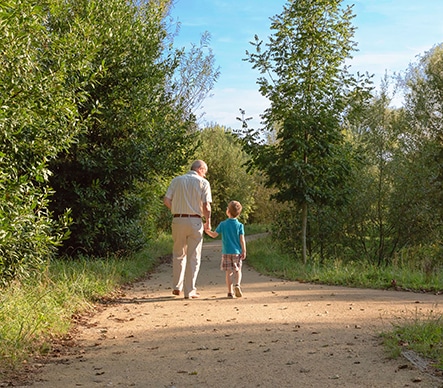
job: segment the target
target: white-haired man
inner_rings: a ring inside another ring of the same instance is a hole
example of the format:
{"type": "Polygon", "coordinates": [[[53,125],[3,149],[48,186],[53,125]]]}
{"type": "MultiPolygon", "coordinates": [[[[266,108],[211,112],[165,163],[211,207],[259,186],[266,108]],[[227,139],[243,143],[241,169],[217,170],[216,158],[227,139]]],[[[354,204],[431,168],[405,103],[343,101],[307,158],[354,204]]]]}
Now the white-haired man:
{"type": "Polygon", "coordinates": [[[172,227],[173,247],[173,295],[180,295],[182,290],[185,298],[198,298],[196,284],[201,262],[201,256],[204,228],[211,229],[211,206],[212,198],[210,184],[205,178],[208,168],[205,162],[201,160],[195,160],[186,174],[176,177],[171,181],[164,198],[164,203],[171,211],[173,215],[172,227]],[[204,225],[202,218],[206,219],[204,225]]]}

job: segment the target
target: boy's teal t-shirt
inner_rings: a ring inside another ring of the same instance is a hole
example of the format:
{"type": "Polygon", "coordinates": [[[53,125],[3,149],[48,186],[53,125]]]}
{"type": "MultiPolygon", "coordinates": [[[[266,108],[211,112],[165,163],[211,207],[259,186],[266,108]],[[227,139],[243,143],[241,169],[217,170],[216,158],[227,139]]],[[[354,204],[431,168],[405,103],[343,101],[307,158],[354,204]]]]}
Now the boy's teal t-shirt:
{"type": "Polygon", "coordinates": [[[222,254],[241,254],[242,251],[240,241],[240,235],[244,235],[244,225],[235,218],[230,218],[221,222],[217,227],[215,231],[222,236],[222,254]]]}

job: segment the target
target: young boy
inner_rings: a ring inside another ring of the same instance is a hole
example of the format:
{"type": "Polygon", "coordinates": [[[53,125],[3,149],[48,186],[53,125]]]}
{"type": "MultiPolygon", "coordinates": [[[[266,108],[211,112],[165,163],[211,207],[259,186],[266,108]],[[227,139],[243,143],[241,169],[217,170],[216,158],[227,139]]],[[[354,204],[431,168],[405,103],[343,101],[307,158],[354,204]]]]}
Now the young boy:
{"type": "Polygon", "coordinates": [[[226,284],[228,288],[228,298],[234,298],[234,292],[236,297],[242,297],[242,293],[240,285],[242,276],[242,261],[246,259],[246,246],[244,232],[244,225],[237,220],[242,210],[242,205],[237,201],[231,201],[228,205],[226,213],[229,218],[223,221],[219,224],[214,232],[207,228],[204,230],[210,237],[215,238],[220,234],[222,235],[222,249],[221,270],[226,271],[226,284]],[[233,287],[232,277],[235,272],[236,282],[233,287]]]}

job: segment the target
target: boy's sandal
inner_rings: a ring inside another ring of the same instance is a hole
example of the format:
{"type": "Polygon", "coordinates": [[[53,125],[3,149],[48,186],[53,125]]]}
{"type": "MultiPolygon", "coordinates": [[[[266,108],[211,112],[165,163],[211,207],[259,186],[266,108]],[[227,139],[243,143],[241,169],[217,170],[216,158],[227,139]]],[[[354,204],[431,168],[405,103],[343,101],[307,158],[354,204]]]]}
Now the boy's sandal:
{"type": "Polygon", "coordinates": [[[243,295],[241,290],[240,285],[236,284],[234,287],[235,295],[237,297],[242,297],[243,295]]]}

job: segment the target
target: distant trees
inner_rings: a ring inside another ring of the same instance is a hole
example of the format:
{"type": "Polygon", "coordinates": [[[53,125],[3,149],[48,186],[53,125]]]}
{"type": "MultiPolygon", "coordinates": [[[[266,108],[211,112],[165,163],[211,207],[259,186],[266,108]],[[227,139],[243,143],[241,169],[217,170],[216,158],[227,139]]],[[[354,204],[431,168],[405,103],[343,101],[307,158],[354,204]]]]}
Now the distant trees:
{"type": "Polygon", "coordinates": [[[241,217],[245,222],[254,210],[254,199],[257,188],[254,176],[247,173],[245,165],[248,160],[248,155],[244,152],[237,136],[230,130],[224,127],[217,125],[213,125],[202,130],[199,136],[201,146],[197,152],[197,157],[203,159],[208,165],[208,178],[210,182],[213,196],[212,213],[212,221],[215,226],[226,218],[226,210],[228,203],[232,200],[236,200],[242,203],[243,210],[241,217]]]}

